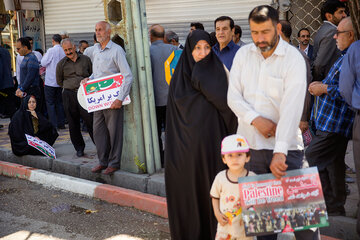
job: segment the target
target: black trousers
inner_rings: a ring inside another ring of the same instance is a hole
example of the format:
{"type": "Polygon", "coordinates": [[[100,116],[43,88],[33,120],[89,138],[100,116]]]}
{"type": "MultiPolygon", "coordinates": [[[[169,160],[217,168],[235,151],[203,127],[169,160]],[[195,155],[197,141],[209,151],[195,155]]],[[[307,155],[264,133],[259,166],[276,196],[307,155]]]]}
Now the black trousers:
{"type": "Polygon", "coordinates": [[[12,115],[16,112],[17,108],[17,104],[15,103],[19,100],[18,99],[15,95],[15,90],[12,86],[12,88],[1,89],[0,92],[0,113],[4,115],[12,117],[12,115]]]}
{"type": "Polygon", "coordinates": [[[94,143],[93,134],[93,114],[86,111],[88,110],[83,109],[78,102],[77,97],[77,92],[68,89],[64,89],[62,94],[64,109],[68,122],[71,141],[76,151],[84,150],[85,144],[81,131],[80,124],[80,115],[87,127],[90,137],[94,143]]]}
{"type": "MultiPolygon", "coordinates": [[[[358,189],[360,189],[360,110],[357,110],[357,112],[354,119],[353,128],[353,153],[355,166],[357,181],[358,189]]],[[[358,209],[357,224],[357,232],[360,236],[360,212],[358,209]]],[[[360,190],[359,192],[359,197],[360,195],[360,190]]]]}
{"type": "Polygon", "coordinates": [[[305,153],[305,154],[310,166],[318,166],[319,174],[323,190],[325,200],[328,212],[345,212],[344,206],[346,201],[345,178],[345,163],[344,159],[349,139],[339,134],[335,133],[325,132],[317,130],[315,135],[305,153]]]}
{"type": "Polygon", "coordinates": [[[156,106],[156,112],[157,126],[159,141],[159,145],[161,160],[161,164],[163,168],[164,164],[164,152],[163,145],[161,137],[161,131],[163,127],[165,130],[166,124],[166,106],[156,106]]]}

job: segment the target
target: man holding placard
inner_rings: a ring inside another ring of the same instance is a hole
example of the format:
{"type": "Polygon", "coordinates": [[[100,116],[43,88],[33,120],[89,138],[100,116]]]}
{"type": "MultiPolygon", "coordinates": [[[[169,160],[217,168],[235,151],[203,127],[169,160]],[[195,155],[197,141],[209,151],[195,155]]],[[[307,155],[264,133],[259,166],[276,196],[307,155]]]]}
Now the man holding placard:
{"type": "MultiPolygon", "coordinates": [[[[109,175],[113,173],[120,168],[123,140],[123,125],[124,111],[122,107],[122,104],[127,95],[129,94],[132,82],[132,75],[131,70],[127,62],[123,48],[116,44],[110,40],[111,30],[110,24],[104,21],[100,21],[95,25],[96,38],[100,44],[94,47],[93,58],[93,73],[90,77],[90,79],[100,78],[118,73],[122,74],[124,78],[116,100],[111,105],[109,109],[105,109],[94,112],[93,121],[93,133],[99,160],[99,164],[92,169],[92,172],[99,173],[105,168],[104,174],[109,175]]],[[[89,79],[84,79],[85,81],[89,79]]]]}

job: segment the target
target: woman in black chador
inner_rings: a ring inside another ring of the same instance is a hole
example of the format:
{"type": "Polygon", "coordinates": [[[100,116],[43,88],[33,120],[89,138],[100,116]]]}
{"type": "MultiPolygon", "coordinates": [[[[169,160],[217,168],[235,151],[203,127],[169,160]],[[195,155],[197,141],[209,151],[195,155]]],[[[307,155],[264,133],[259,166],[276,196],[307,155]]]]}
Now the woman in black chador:
{"type": "Polygon", "coordinates": [[[216,227],[217,223],[212,210],[210,194],[211,185],[217,173],[225,168],[225,164],[222,163],[220,150],[221,140],[226,136],[236,132],[237,120],[227,105],[227,91],[228,87],[227,76],[222,63],[211,49],[210,44],[210,35],[202,30],[195,30],[187,36],[186,44],[171,81],[167,106],[165,165],[165,176],[168,210],[171,235],[173,240],[200,240],[215,239],[216,227]]]}
{"type": "Polygon", "coordinates": [[[28,96],[23,99],[22,104],[20,108],[13,116],[10,123],[8,132],[10,137],[12,150],[14,154],[19,156],[26,155],[42,155],[42,153],[36,149],[28,145],[25,135],[26,134],[36,137],[46,142],[50,145],[53,145],[58,135],[57,131],[47,119],[36,110],[36,100],[34,96],[28,96]]]}

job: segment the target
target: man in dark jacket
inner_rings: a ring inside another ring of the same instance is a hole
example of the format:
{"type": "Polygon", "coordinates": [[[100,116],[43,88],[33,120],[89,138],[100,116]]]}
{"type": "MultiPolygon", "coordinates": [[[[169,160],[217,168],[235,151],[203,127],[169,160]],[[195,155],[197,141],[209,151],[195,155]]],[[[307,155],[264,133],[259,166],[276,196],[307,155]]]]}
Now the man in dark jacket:
{"type": "Polygon", "coordinates": [[[14,98],[14,83],[12,78],[11,67],[11,59],[9,51],[4,48],[0,46],[0,114],[2,118],[7,117],[11,117],[16,110],[16,108],[14,98]]]}

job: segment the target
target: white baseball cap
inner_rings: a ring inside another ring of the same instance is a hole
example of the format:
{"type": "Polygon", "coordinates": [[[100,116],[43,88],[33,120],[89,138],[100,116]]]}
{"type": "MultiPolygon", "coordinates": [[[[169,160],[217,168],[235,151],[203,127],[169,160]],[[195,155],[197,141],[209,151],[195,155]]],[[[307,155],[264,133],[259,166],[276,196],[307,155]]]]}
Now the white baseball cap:
{"type": "Polygon", "coordinates": [[[247,140],[242,136],[237,134],[233,134],[224,138],[221,144],[221,154],[226,154],[238,152],[249,152],[249,146],[247,140]]]}

